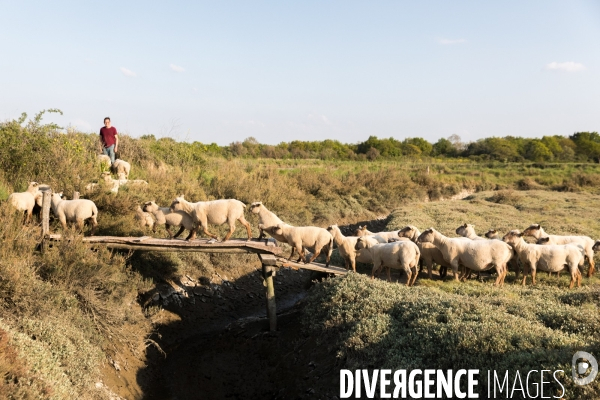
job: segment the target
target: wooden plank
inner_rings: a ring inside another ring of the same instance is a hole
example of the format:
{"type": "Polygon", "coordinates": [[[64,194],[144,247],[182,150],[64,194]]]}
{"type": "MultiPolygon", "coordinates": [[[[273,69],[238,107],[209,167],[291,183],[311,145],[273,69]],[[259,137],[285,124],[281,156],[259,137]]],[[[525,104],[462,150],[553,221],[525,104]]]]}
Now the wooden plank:
{"type": "MultiPolygon", "coordinates": [[[[142,240],[138,237],[91,236],[82,238],[82,241],[91,245],[105,245],[110,248],[153,251],[190,251],[224,253],[228,252],[233,253],[262,253],[279,255],[282,249],[276,246],[274,241],[265,245],[262,241],[255,240],[249,241],[245,239],[231,239],[226,242],[217,242],[207,239],[198,239],[191,241],[186,241],[182,239],[161,239],[148,237],[142,240]]],[[[62,240],[62,235],[49,235],[50,240],[62,240]]]]}
{"type": "Polygon", "coordinates": [[[150,236],[145,236],[135,239],[133,239],[133,242],[141,242],[145,240],[147,240],[151,238],[150,236]]]}
{"type": "Polygon", "coordinates": [[[260,260],[263,265],[272,266],[276,266],[277,264],[277,259],[274,255],[270,254],[259,254],[258,256],[260,260]]]}
{"type": "Polygon", "coordinates": [[[303,263],[298,263],[281,258],[278,258],[278,262],[282,264],[283,267],[290,267],[296,269],[303,269],[310,270],[327,273],[338,275],[344,275],[349,272],[344,268],[333,266],[326,267],[324,264],[316,263],[305,264],[303,263]]]}

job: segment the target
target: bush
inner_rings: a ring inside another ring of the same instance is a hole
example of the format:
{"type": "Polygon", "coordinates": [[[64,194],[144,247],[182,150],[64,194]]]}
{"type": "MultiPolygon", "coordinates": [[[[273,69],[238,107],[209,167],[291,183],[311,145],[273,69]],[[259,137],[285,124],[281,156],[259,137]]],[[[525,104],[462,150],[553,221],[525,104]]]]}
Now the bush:
{"type": "MultiPolygon", "coordinates": [[[[330,349],[336,352],[342,368],[437,369],[472,369],[506,371],[520,370],[522,375],[532,369],[564,370],[569,375],[571,356],[580,349],[599,355],[600,341],[593,333],[600,330],[600,317],[595,311],[600,303],[600,290],[598,286],[584,288],[578,292],[569,292],[553,287],[522,288],[509,286],[499,289],[477,283],[454,284],[444,283],[438,286],[409,288],[356,274],[350,274],[342,278],[332,279],[314,286],[303,310],[303,320],[307,334],[329,344],[330,349]]],[[[600,394],[600,381],[583,387],[573,385],[572,380],[563,376],[563,383],[570,398],[597,398],[600,394]]],[[[479,385],[483,396],[485,385],[479,385]]]]}

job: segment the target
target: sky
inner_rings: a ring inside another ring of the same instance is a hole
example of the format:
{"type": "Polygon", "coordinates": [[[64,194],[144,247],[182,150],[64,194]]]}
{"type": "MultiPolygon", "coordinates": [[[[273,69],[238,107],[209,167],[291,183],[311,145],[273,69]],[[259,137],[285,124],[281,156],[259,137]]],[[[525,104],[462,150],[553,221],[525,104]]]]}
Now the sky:
{"type": "Polygon", "coordinates": [[[359,143],[372,135],[382,138],[422,137],[432,142],[457,133],[465,142],[491,136],[537,137],[600,130],[600,1],[312,1],[145,1],[93,2],[0,0],[0,121],[16,118],[24,111],[31,116],[42,109],[59,108],[65,114],[48,116],[44,121],[96,133],[107,115],[119,132],[136,137],[148,135],[224,145],[252,136],[262,143],[334,139],[346,143],[359,143]]]}

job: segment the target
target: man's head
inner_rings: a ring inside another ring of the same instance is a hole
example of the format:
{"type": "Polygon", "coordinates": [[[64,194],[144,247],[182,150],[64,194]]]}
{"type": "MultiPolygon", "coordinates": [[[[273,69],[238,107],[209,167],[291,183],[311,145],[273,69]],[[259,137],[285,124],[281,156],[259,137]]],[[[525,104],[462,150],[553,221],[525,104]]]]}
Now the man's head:
{"type": "Polygon", "coordinates": [[[104,123],[105,127],[110,128],[111,126],[111,121],[109,117],[105,117],[107,118],[104,118],[104,123]]]}

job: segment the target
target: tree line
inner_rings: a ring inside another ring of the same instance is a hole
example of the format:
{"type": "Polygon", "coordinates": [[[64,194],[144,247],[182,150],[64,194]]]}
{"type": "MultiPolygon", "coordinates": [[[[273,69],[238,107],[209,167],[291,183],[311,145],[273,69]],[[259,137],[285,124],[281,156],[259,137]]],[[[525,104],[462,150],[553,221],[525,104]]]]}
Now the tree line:
{"type": "MultiPolygon", "coordinates": [[[[526,138],[510,136],[485,138],[465,144],[458,135],[453,135],[448,138],[442,138],[433,143],[418,137],[401,140],[393,138],[379,138],[371,135],[366,141],[354,144],[346,144],[336,140],[310,141],[297,140],[276,145],[261,144],[253,137],[231,143],[227,146],[205,145],[196,142],[191,145],[202,149],[206,152],[227,157],[290,159],[357,160],[367,160],[437,158],[463,158],[475,161],[528,162],[600,162],[600,135],[596,132],[578,132],[568,136],[555,135],[538,138],[526,138]]],[[[146,135],[142,139],[157,141],[153,135],[146,135]]],[[[167,138],[162,138],[157,142],[172,140],[167,138]]]]}

